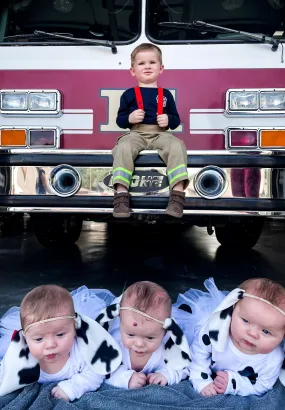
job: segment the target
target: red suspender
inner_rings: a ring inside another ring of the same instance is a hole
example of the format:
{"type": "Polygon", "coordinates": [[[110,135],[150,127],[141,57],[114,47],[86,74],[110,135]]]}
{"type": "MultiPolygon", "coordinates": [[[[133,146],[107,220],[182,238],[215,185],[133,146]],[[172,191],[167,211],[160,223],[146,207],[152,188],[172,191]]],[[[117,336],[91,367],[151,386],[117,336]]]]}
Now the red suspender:
{"type": "Polygon", "coordinates": [[[141,92],[139,87],[138,86],[134,88],[136,97],[136,101],[137,103],[138,109],[140,109],[144,110],[144,108],[142,96],[141,92]]]}
{"type": "Polygon", "coordinates": [[[158,107],[157,111],[158,115],[164,114],[163,113],[163,88],[159,87],[158,90],[158,107]]]}
{"type": "MultiPolygon", "coordinates": [[[[163,114],[163,88],[159,87],[158,88],[158,101],[157,114],[159,115],[163,114]]],[[[140,109],[144,110],[144,108],[142,96],[140,88],[138,86],[134,88],[138,109],[140,109]]]]}

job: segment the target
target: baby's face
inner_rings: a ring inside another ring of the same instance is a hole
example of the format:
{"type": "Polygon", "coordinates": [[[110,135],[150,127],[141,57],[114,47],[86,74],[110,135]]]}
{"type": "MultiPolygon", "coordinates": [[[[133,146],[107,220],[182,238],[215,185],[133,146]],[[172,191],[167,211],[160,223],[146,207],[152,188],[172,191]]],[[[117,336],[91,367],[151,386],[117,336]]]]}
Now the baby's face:
{"type": "Polygon", "coordinates": [[[39,362],[41,368],[45,368],[59,362],[63,362],[68,359],[70,351],[71,351],[75,336],[75,328],[73,319],[62,319],[40,324],[28,329],[26,335],[26,340],[31,353],[39,362]]]}
{"type": "Polygon", "coordinates": [[[232,340],[236,347],[242,352],[249,354],[266,354],[271,352],[280,344],[284,337],[285,331],[285,317],[275,309],[263,302],[245,296],[241,301],[237,303],[234,309],[231,324],[230,331],[232,340]]]}
{"type": "MultiPolygon", "coordinates": [[[[165,335],[165,331],[162,326],[162,325],[150,319],[148,319],[137,313],[125,310],[120,313],[121,326],[120,327],[122,342],[127,349],[132,352],[137,357],[144,357],[150,355],[159,348],[165,335]]],[[[146,312],[151,316],[155,316],[154,312],[146,312]]]]}

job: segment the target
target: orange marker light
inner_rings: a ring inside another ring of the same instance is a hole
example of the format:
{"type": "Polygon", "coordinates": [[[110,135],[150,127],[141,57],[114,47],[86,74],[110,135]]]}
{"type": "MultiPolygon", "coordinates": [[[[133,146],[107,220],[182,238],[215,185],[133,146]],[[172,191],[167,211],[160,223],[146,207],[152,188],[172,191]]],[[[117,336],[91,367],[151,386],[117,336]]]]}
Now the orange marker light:
{"type": "Polygon", "coordinates": [[[271,148],[281,147],[281,148],[285,147],[285,129],[283,130],[262,130],[260,134],[260,146],[263,148],[268,148],[273,147],[271,148]]]}
{"type": "Polygon", "coordinates": [[[1,146],[26,146],[26,130],[22,130],[16,129],[18,130],[13,129],[9,129],[5,130],[2,129],[0,133],[1,135],[1,146]]]}

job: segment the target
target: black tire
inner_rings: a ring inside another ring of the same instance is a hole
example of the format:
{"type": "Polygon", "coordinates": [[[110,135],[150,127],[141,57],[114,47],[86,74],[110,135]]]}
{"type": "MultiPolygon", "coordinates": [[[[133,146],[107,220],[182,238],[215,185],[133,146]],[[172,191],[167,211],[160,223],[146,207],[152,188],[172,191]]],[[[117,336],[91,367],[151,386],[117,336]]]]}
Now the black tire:
{"type": "Polygon", "coordinates": [[[83,220],[77,216],[47,215],[41,215],[39,216],[32,216],[32,220],[33,228],[35,235],[39,243],[43,246],[47,248],[56,248],[54,247],[62,248],[71,247],[79,238],[81,233],[83,220]]]}
{"type": "Polygon", "coordinates": [[[215,231],[216,237],[219,243],[223,246],[229,248],[250,249],[254,247],[258,241],[262,231],[264,221],[260,218],[243,218],[239,223],[227,222],[224,226],[220,227],[220,226],[215,227],[215,231]]]}

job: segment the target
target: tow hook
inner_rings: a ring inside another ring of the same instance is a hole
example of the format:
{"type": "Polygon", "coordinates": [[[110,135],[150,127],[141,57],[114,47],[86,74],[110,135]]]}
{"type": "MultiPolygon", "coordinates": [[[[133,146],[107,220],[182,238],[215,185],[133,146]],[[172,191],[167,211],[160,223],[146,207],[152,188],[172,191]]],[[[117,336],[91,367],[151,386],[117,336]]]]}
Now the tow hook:
{"type": "Polygon", "coordinates": [[[214,230],[211,222],[209,219],[207,227],[207,231],[208,235],[209,235],[211,236],[214,232],[214,230]]]}

